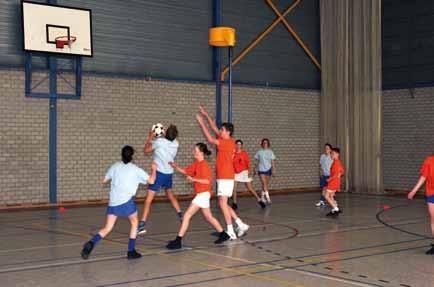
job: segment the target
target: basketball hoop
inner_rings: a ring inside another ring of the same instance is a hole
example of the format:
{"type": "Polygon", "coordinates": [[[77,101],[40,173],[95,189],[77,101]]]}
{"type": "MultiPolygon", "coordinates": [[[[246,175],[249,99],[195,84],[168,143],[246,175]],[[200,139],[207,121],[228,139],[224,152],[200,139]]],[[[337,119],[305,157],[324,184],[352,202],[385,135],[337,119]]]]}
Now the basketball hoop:
{"type": "Polygon", "coordinates": [[[56,48],[63,49],[65,45],[68,45],[70,47],[71,44],[76,41],[76,37],[74,36],[59,36],[61,37],[56,37],[55,40],[56,44],[56,48]]]}

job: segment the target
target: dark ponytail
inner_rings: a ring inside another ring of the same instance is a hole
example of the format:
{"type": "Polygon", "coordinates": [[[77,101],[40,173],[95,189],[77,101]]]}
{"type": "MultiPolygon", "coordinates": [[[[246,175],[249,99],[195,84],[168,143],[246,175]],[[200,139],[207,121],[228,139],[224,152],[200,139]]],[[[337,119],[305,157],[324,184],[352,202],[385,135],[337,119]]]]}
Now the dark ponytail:
{"type": "Polygon", "coordinates": [[[211,151],[209,150],[208,149],[207,145],[203,143],[197,143],[196,146],[198,147],[200,151],[204,153],[204,155],[208,156],[211,155],[211,151]]]}
{"type": "Polygon", "coordinates": [[[133,158],[134,150],[132,146],[127,145],[122,148],[121,156],[122,154],[122,160],[124,164],[127,164],[132,161],[132,156],[133,158]]]}

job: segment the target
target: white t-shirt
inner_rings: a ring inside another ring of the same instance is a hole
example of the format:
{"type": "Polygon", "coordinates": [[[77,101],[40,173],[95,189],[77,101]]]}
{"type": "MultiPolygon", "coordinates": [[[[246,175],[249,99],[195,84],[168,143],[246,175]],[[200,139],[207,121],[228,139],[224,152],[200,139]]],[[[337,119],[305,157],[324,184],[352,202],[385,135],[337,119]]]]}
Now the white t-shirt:
{"type": "Polygon", "coordinates": [[[139,184],[147,184],[149,176],[144,170],[138,167],[132,163],[124,164],[123,162],[119,162],[112,165],[105,175],[105,179],[107,180],[111,179],[111,188],[110,195],[109,206],[117,206],[125,203],[129,201],[136,193],[139,184]]]}
{"type": "Polygon", "coordinates": [[[171,174],[174,172],[173,168],[168,163],[174,161],[177,154],[179,144],[177,140],[171,141],[164,138],[158,138],[152,141],[152,147],[154,151],[153,156],[155,161],[157,165],[157,171],[166,174],[171,174]]]}
{"type": "Polygon", "coordinates": [[[270,149],[260,149],[255,155],[255,159],[259,161],[259,168],[258,168],[260,172],[265,172],[271,169],[272,167],[272,160],[275,160],[276,158],[272,150],[270,149]]]}
{"type": "Polygon", "coordinates": [[[329,156],[325,154],[322,154],[320,158],[320,166],[323,172],[323,175],[326,176],[330,176],[330,169],[333,162],[333,159],[329,156]]]}

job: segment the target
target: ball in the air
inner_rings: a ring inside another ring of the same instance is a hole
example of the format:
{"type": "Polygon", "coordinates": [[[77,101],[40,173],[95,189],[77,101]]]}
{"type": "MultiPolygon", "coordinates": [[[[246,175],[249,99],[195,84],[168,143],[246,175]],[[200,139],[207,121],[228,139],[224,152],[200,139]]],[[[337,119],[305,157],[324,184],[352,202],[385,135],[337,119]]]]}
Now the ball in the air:
{"type": "Polygon", "coordinates": [[[162,136],[164,133],[164,127],[161,123],[157,123],[152,126],[152,130],[155,136],[158,137],[162,136]]]}

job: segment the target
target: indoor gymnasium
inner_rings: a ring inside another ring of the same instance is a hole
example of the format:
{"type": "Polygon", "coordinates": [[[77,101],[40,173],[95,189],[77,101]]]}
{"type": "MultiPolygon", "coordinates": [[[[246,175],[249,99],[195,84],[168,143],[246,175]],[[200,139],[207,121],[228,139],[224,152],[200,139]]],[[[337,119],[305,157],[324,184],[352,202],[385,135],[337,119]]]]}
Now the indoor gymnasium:
{"type": "Polygon", "coordinates": [[[434,0],[123,0],[33,0],[0,0],[0,286],[105,286],[186,286],[397,287],[433,287],[434,279],[434,0]]]}

